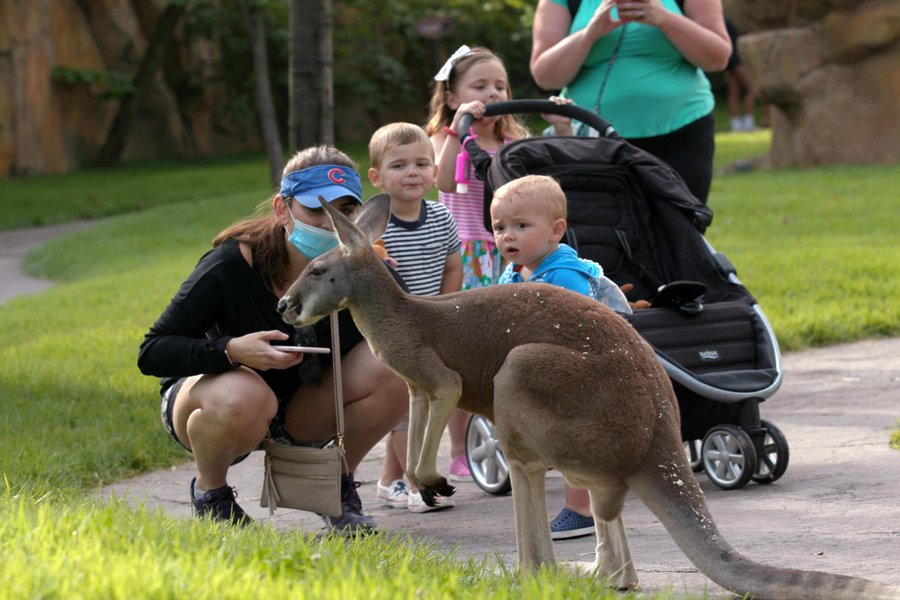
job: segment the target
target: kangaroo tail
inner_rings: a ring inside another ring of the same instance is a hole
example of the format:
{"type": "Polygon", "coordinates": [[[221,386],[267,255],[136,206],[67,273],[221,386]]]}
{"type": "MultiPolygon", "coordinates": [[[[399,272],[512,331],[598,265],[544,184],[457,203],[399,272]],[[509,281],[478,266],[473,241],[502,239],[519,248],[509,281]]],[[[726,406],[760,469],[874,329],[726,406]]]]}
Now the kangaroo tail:
{"type": "Polygon", "coordinates": [[[681,456],[670,454],[668,461],[650,461],[641,472],[629,477],[628,484],[664,525],[677,544],[693,564],[710,579],[730,592],[760,600],[767,599],[780,600],[817,598],[823,600],[856,600],[861,599],[900,600],[900,588],[859,578],[822,572],[772,567],[748,559],[733,548],[720,534],[709,512],[705,498],[693,474],[685,463],[680,443],[677,449],[681,456]]]}

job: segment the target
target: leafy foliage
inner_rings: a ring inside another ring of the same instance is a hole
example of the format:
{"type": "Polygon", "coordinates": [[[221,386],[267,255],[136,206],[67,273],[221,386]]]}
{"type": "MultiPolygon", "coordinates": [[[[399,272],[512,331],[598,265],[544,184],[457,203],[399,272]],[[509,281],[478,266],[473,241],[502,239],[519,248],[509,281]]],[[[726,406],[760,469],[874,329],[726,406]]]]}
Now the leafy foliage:
{"type": "Polygon", "coordinates": [[[98,97],[102,100],[119,100],[134,93],[135,89],[130,77],[124,73],[117,71],[102,71],[87,69],[78,69],[62,66],[58,66],[51,70],[51,78],[55,81],[72,86],[82,84],[94,88],[97,92],[98,97]]]}
{"type": "MultiPolygon", "coordinates": [[[[475,3],[470,0],[408,0],[400,3],[387,0],[333,0],[334,100],[338,136],[344,139],[367,139],[372,129],[390,120],[425,122],[433,75],[448,54],[461,44],[488,46],[505,60],[516,97],[543,95],[534,85],[528,71],[533,3],[522,0],[487,0],[475,3]],[[447,19],[451,27],[446,37],[435,41],[420,36],[416,23],[427,16],[447,19]]],[[[212,42],[219,52],[214,60],[196,62],[188,74],[171,69],[167,73],[167,81],[185,103],[211,85],[224,90],[223,118],[250,127],[256,127],[256,99],[253,85],[250,43],[244,2],[217,2],[213,0],[193,1],[185,19],[181,43],[185,46],[198,42],[212,42]]],[[[282,129],[286,129],[288,104],[289,54],[289,3],[282,0],[253,0],[265,9],[268,60],[278,119],[282,129]]]]}
{"type": "Polygon", "coordinates": [[[242,0],[238,2],[220,2],[213,0],[194,0],[185,15],[181,42],[185,47],[197,43],[211,43],[216,50],[207,60],[196,59],[188,74],[172,70],[167,73],[168,84],[177,90],[183,99],[199,96],[210,86],[224,91],[219,119],[255,130],[258,122],[250,36],[248,6],[251,1],[263,7],[271,83],[275,92],[276,113],[283,129],[287,122],[288,48],[289,39],[287,2],[276,0],[242,0]]]}
{"type": "Polygon", "coordinates": [[[512,88],[516,96],[529,97],[539,92],[533,83],[527,67],[531,41],[530,29],[533,18],[533,3],[519,0],[490,0],[476,3],[469,0],[451,0],[444,2],[429,0],[411,0],[403,3],[365,0],[344,0],[335,2],[335,74],[334,78],[336,115],[356,103],[362,104],[367,115],[378,124],[388,112],[401,113],[398,117],[414,122],[425,122],[434,74],[446,57],[461,44],[486,46],[503,58],[508,69],[512,88]],[[420,36],[416,24],[424,17],[438,17],[448,20],[449,31],[446,37],[433,41],[420,36]]]}

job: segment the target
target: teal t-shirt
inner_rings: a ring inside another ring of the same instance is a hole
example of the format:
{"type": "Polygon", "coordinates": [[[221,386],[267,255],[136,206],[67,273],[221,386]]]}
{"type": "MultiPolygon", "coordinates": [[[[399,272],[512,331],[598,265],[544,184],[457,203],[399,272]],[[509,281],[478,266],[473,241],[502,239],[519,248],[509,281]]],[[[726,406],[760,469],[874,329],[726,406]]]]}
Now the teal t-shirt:
{"type": "MultiPolygon", "coordinates": [[[[595,42],[576,77],[563,89],[561,95],[571,99],[577,105],[594,111],[609,122],[624,138],[641,138],[668,134],[705,116],[713,110],[714,101],[709,82],[703,71],[688,62],[672,43],[655,27],[633,22],[617,28],[595,42]],[[605,76],[607,80],[598,106],[598,95],[605,76]],[[612,65],[609,60],[618,45],[618,51],[612,65]]],[[[570,34],[584,29],[602,0],[583,0],[570,26],[570,34]]],[[[682,14],[675,0],[661,0],[664,7],[673,13],[682,14]]],[[[567,0],[550,0],[558,5],[568,8],[567,0]]]]}

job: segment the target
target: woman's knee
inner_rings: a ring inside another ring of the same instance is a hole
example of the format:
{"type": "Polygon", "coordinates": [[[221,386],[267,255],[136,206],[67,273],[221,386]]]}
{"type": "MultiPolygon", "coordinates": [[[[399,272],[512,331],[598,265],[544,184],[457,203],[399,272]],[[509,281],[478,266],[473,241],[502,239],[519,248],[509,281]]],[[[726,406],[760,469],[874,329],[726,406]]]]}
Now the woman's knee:
{"type": "Polygon", "coordinates": [[[193,413],[198,408],[201,412],[198,416],[232,430],[237,431],[247,428],[259,427],[261,423],[266,424],[273,419],[277,411],[277,400],[273,392],[258,375],[252,372],[244,373],[231,372],[214,378],[202,379],[190,390],[187,404],[191,405],[189,412],[193,413]]]}
{"type": "Polygon", "coordinates": [[[215,418],[229,428],[235,430],[253,427],[258,427],[262,424],[267,425],[274,417],[277,411],[277,401],[273,393],[268,389],[269,394],[262,393],[254,395],[244,394],[231,394],[223,396],[219,402],[215,403],[213,410],[215,418]]]}

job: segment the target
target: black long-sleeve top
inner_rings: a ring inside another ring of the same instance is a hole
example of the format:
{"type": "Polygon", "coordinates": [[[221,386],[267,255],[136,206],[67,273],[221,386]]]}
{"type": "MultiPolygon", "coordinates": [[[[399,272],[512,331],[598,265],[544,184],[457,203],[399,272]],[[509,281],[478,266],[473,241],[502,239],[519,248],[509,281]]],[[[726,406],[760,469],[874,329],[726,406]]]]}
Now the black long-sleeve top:
{"type": "MultiPolygon", "coordinates": [[[[295,328],[283,321],[276,309],[278,300],[257,271],[249,265],[241,253],[237,240],[227,240],[205,254],[145,336],[138,353],[138,366],[143,374],[161,377],[161,385],[163,392],[178,378],[192,375],[221,373],[233,368],[223,350],[230,338],[265,330],[280,330],[291,336],[285,343],[294,343],[295,328]]],[[[303,363],[283,370],[257,371],[280,399],[289,396],[300,384],[300,369],[309,360],[319,360],[319,355],[305,354],[303,363]]],[[[342,355],[363,339],[346,310],[339,313],[342,355]]],[[[315,345],[331,347],[329,319],[324,319],[313,326],[316,336],[315,345]]]]}

